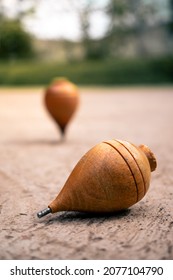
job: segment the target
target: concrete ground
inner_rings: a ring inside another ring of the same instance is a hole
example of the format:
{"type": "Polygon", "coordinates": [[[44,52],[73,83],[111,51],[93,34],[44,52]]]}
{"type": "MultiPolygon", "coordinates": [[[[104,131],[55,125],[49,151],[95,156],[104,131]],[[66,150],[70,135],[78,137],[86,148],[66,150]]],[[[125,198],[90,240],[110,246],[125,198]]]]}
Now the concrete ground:
{"type": "Polygon", "coordinates": [[[173,259],[173,174],[172,170],[173,164],[173,129],[172,125],[173,119],[173,88],[164,87],[150,88],[80,88],[81,100],[79,108],[67,129],[67,136],[64,142],[60,141],[60,132],[45,110],[43,103],[44,89],[0,89],[0,259],[173,259]],[[36,215],[38,211],[46,207],[60,191],[71,171],[83,154],[96,144],[112,138],[127,140],[136,144],[147,144],[156,156],[158,164],[157,170],[152,175],[150,188],[144,199],[123,213],[107,215],[93,215],[84,213],[68,212],[61,212],[49,215],[39,220],[36,215]]]}

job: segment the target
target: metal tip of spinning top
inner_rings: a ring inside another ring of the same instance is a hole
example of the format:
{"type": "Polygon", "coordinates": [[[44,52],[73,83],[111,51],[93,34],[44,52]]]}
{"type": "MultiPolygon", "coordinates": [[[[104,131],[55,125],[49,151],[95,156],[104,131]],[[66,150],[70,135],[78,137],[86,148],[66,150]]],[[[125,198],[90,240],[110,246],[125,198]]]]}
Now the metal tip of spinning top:
{"type": "Polygon", "coordinates": [[[47,207],[49,208],[46,208],[41,211],[37,213],[37,217],[39,218],[43,218],[42,217],[47,215],[48,214],[52,212],[51,209],[52,208],[47,207]]]}

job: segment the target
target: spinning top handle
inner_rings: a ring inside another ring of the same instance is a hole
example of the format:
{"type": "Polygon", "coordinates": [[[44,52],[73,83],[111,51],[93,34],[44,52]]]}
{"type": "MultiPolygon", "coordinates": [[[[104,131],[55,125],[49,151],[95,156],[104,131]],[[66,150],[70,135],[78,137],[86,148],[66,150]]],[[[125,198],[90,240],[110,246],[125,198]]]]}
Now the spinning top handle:
{"type": "Polygon", "coordinates": [[[154,155],[151,151],[148,146],[142,144],[142,145],[139,146],[139,147],[145,154],[149,162],[151,171],[152,172],[156,169],[157,165],[157,163],[156,159],[154,155]]]}

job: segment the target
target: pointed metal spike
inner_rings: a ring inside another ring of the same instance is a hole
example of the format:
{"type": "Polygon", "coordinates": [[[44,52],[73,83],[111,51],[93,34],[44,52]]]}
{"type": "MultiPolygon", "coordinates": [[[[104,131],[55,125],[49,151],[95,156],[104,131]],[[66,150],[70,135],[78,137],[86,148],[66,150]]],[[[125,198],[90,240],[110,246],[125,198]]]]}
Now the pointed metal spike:
{"type": "Polygon", "coordinates": [[[41,211],[37,213],[37,217],[40,218],[41,218],[46,215],[52,212],[51,209],[52,208],[47,207],[49,208],[46,208],[41,211]]]}

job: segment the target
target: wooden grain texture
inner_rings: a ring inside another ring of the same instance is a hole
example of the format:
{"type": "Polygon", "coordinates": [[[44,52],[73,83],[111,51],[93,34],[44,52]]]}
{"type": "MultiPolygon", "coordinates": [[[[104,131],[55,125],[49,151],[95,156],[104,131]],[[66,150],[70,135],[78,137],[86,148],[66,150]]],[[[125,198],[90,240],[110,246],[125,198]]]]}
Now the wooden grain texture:
{"type": "Polygon", "coordinates": [[[0,96],[0,245],[0,259],[173,259],[173,179],[172,168],[173,162],[172,158],[173,148],[172,138],[173,134],[172,127],[173,112],[172,108],[173,100],[173,88],[97,88],[95,89],[81,89],[81,105],[68,130],[66,142],[61,141],[60,133],[45,110],[43,104],[43,89],[35,90],[26,90],[0,89],[0,96]],[[156,156],[158,163],[158,167],[152,174],[150,187],[145,197],[140,202],[129,209],[118,214],[95,215],[76,212],[61,212],[39,220],[36,215],[39,210],[47,206],[47,202],[52,200],[62,187],[73,168],[81,157],[94,145],[104,140],[113,138],[125,139],[138,145],[143,143],[149,146],[156,156]]]}
{"type": "Polygon", "coordinates": [[[49,211],[51,208],[51,213],[55,213],[61,211],[77,211],[99,213],[116,212],[127,209],[136,203],[144,197],[149,187],[151,171],[150,162],[152,167],[153,166],[151,155],[148,159],[148,154],[153,155],[154,164],[156,161],[154,155],[150,152],[149,148],[143,145],[140,147],[145,147],[142,149],[129,142],[115,139],[101,142],[93,147],[81,158],[72,171],[62,189],[55,199],[48,205],[49,211]]]}

